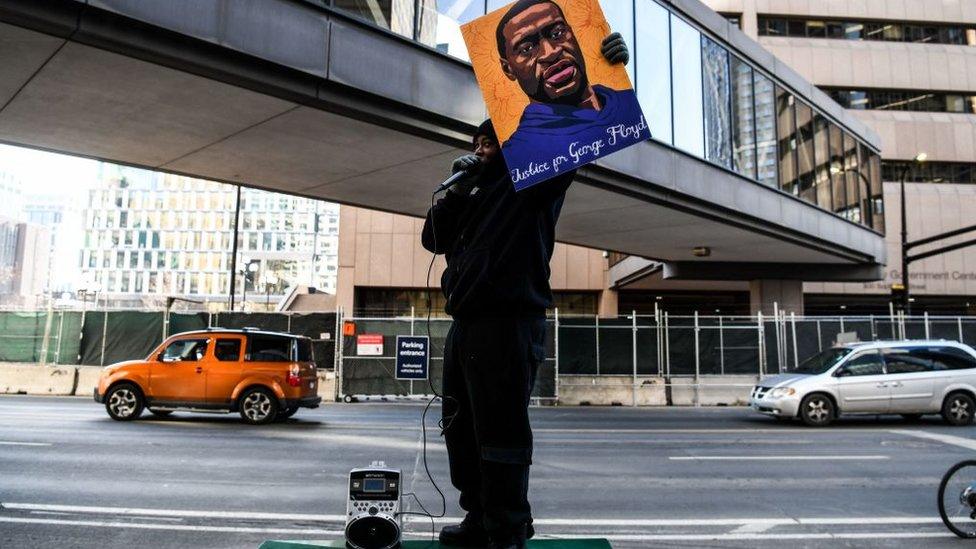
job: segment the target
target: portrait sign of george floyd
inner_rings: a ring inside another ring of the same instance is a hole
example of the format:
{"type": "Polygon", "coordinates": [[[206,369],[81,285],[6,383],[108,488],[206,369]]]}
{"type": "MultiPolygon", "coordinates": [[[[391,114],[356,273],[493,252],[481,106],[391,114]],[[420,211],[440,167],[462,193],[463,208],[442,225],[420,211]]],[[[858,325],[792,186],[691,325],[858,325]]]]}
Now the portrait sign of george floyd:
{"type": "Polygon", "coordinates": [[[464,25],[461,30],[508,168],[516,189],[521,190],[650,138],[650,133],[624,65],[611,65],[601,54],[601,42],[611,31],[597,0],[519,0],[464,25]]]}

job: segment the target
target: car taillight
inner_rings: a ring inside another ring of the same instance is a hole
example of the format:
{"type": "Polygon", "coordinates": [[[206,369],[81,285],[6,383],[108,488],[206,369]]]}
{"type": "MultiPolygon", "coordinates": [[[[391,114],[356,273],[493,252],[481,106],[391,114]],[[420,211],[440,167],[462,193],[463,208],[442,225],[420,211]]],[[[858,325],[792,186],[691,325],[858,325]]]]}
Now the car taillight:
{"type": "Polygon", "coordinates": [[[298,365],[294,365],[286,376],[286,380],[289,385],[293,387],[297,387],[300,386],[301,382],[299,374],[300,374],[300,369],[298,365]]]}

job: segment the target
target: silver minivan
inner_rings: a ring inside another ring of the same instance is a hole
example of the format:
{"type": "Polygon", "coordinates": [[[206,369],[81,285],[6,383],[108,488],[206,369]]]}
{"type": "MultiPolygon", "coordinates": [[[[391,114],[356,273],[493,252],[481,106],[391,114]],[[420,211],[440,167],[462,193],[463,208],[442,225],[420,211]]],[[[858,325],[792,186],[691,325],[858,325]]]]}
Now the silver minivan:
{"type": "Polygon", "coordinates": [[[967,345],[950,341],[914,341],[909,340],[855,343],[829,348],[807,359],[794,371],[762,379],[751,391],[750,406],[756,411],[779,418],[799,418],[810,426],[825,426],[841,414],[900,414],[909,419],[916,419],[924,414],[941,414],[949,424],[960,426],[972,423],[976,409],[976,351],[967,345]]]}

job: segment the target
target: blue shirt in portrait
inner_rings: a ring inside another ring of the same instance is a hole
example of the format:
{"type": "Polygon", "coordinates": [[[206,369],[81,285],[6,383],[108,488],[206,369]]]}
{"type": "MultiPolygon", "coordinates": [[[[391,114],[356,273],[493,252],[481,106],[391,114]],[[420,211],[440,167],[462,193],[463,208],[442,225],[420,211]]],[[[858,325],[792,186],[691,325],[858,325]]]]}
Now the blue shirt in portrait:
{"type": "Polygon", "coordinates": [[[524,110],[517,129],[502,145],[502,152],[517,190],[521,190],[588,163],[651,137],[635,93],[632,89],[616,90],[600,85],[592,85],[593,89],[602,107],[600,110],[567,105],[544,103],[530,103],[524,110]]]}

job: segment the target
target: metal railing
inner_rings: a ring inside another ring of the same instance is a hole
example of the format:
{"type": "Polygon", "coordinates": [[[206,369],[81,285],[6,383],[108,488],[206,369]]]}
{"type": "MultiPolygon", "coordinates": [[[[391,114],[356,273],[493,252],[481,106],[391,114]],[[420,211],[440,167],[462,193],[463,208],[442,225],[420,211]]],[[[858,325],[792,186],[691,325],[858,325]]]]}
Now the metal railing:
{"type": "MultiPolygon", "coordinates": [[[[736,316],[674,315],[658,310],[652,315],[635,314],[615,317],[560,315],[558,309],[548,322],[546,365],[539,377],[534,397],[543,402],[560,400],[560,387],[618,385],[629,378],[632,396],[630,404],[637,405],[645,389],[664,387],[668,390],[694,388],[696,404],[701,401],[700,390],[721,387],[748,389],[752,384],[730,376],[759,377],[793,370],[806,358],[834,344],[850,341],[913,339],[942,339],[976,343],[976,317],[926,315],[910,317],[898,314],[882,316],[805,316],[782,312],[776,307],[773,315],[736,316]]],[[[337,398],[377,396],[387,397],[426,396],[431,392],[427,382],[406,382],[394,380],[395,357],[393,348],[396,335],[427,335],[427,317],[363,318],[345,317],[341,310],[336,314],[337,333],[343,325],[342,345],[336,346],[337,398]],[[383,353],[378,356],[362,356],[356,353],[356,337],[363,334],[383,335],[383,353]]],[[[439,390],[444,340],[451,320],[433,317],[430,321],[431,345],[431,381],[439,390]]]]}
{"type": "MultiPolygon", "coordinates": [[[[608,318],[604,317],[555,314],[548,319],[545,361],[538,375],[534,396],[537,402],[559,402],[561,388],[628,386],[632,405],[647,401],[651,392],[666,389],[669,403],[675,391],[695,390],[694,403],[702,402],[701,391],[722,387],[738,390],[749,384],[738,376],[753,378],[794,370],[804,359],[838,342],[909,339],[941,339],[976,343],[976,317],[894,314],[879,316],[804,316],[781,312],[777,307],[772,315],[738,316],[674,315],[658,310],[652,315],[634,314],[608,318]]],[[[207,327],[254,328],[306,335],[313,340],[319,368],[337,368],[336,399],[351,396],[424,397],[440,386],[444,343],[451,320],[412,315],[400,317],[345,317],[341,309],[335,313],[182,313],[163,311],[0,311],[0,361],[43,364],[79,364],[104,365],[123,360],[143,358],[168,335],[207,327]],[[429,335],[431,339],[430,381],[396,381],[394,347],[396,335],[429,335]],[[357,352],[357,336],[365,334],[382,335],[382,353],[368,356],[357,352]]]]}

